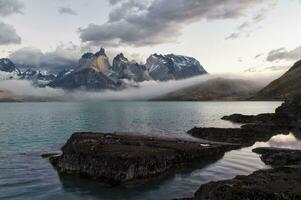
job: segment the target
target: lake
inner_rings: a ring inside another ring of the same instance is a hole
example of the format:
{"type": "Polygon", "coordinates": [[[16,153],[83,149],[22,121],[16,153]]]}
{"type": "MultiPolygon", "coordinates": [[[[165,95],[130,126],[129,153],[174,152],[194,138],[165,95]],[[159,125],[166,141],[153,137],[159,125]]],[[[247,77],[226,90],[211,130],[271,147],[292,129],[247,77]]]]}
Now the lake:
{"type": "Polygon", "coordinates": [[[269,168],[260,159],[258,155],[251,152],[252,148],[259,146],[271,146],[301,149],[300,133],[292,133],[285,135],[278,135],[273,137],[266,143],[258,142],[252,147],[245,148],[228,152],[221,160],[207,165],[201,169],[187,170],[155,180],[139,186],[122,186],[114,188],[102,187],[96,182],[69,177],[59,177],[47,159],[42,159],[40,155],[47,152],[57,151],[63,145],[73,132],[82,131],[115,132],[133,132],[137,134],[143,134],[170,137],[189,137],[184,133],[195,126],[214,127],[238,127],[240,125],[221,120],[222,116],[235,113],[252,114],[271,112],[282,103],[280,102],[141,102],[124,101],[102,102],[91,101],[93,102],[57,102],[35,103],[0,103],[0,199],[104,199],[110,199],[114,200],[121,199],[167,199],[191,196],[201,184],[211,181],[231,178],[239,174],[246,175],[258,169],[269,168]]]}

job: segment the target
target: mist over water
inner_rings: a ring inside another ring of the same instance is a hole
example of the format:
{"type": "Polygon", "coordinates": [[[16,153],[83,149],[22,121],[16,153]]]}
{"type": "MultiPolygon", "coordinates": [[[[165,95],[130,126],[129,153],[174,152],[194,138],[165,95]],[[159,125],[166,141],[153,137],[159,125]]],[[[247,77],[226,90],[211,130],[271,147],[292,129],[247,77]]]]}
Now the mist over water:
{"type": "Polygon", "coordinates": [[[125,81],[130,86],[122,90],[115,90],[94,91],[80,90],[68,91],[61,89],[56,89],[48,87],[41,88],[33,86],[29,81],[23,80],[10,80],[0,81],[0,90],[4,90],[9,91],[14,94],[20,96],[42,97],[47,98],[54,98],[59,100],[68,101],[103,100],[148,100],[179,90],[207,82],[207,81],[219,78],[228,79],[237,79],[250,81],[250,87],[241,89],[253,91],[261,89],[274,79],[281,75],[278,73],[270,74],[268,75],[264,73],[244,73],[240,74],[216,74],[204,75],[181,80],[172,80],[164,82],[152,81],[145,81],[140,83],[125,81]]]}

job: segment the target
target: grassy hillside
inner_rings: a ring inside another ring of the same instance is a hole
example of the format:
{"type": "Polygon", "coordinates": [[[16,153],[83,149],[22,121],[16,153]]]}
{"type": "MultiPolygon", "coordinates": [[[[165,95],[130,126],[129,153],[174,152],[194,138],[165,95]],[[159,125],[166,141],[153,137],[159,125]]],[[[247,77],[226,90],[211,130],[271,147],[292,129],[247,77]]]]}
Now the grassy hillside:
{"type": "Polygon", "coordinates": [[[279,78],[270,83],[270,84],[257,93],[252,99],[257,100],[282,100],[292,98],[300,97],[301,95],[301,60],[297,62],[286,72],[286,73],[279,78]]]}
{"type": "Polygon", "coordinates": [[[215,78],[217,79],[212,79],[200,84],[196,85],[170,93],[164,96],[158,98],[155,100],[178,101],[192,101],[227,100],[241,100],[248,99],[261,89],[259,85],[251,81],[237,79],[215,78]]]}

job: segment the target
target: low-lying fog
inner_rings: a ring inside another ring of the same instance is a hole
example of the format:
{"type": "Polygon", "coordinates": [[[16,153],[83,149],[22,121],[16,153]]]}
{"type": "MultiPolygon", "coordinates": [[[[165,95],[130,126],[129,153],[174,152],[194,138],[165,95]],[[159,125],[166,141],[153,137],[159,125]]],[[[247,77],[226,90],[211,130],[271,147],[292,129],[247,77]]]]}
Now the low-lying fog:
{"type": "Polygon", "coordinates": [[[147,81],[140,83],[135,83],[135,87],[131,87],[118,91],[107,90],[103,91],[89,91],[79,90],[70,92],[60,89],[56,89],[48,87],[44,88],[39,88],[32,85],[29,81],[21,80],[12,80],[0,81],[0,90],[5,90],[10,92],[18,96],[36,97],[49,98],[54,98],[59,100],[70,101],[79,100],[77,101],[90,100],[147,100],[155,98],[178,90],[186,88],[194,85],[201,84],[209,80],[213,80],[217,78],[232,79],[238,79],[251,81],[250,89],[258,88],[262,88],[274,79],[278,78],[281,74],[280,72],[271,74],[263,73],[256,73],[243,73],[239,75],[235,74],[219,74],[205,75],[177,81],[173,80],[164,82],[151,81],[147,81]]]}

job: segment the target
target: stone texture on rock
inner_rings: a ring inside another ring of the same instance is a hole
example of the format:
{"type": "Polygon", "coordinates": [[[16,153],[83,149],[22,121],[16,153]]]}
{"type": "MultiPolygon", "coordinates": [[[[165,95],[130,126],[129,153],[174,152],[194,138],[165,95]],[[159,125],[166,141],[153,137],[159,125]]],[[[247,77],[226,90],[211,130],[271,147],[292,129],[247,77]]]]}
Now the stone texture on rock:
{"type": "Polygon", "coordinates": [[[210,182],[201,186],[192,198],[187,198],[185,199],[198,200],[297,200],[301,199],[301,166],[286,166],[273,169],[263,170],[259,170],[248,176],[238,176],[233,179],[224,181],[210,182]]]}
{"type": "Polygon", "coordinates": [[[261,154],[261,158],[263,162],[269,165],[275,166],[292,165],[301,165],[301,150],[288,149],[278,148],[264,147],[260,147],[262,148],[257,148],[253,149],[253,152],[260,154],[261,154]]]}
{"type": "Polygon", "coordinates": [[[49,159],[60,174],[75,174],[83,177],[87,177],[105,183],[112,185],[116,185],[128,182],[133,182],[159,176],[160,175],[168,172],[173,169],[186,166],[192,163],[201,163],[219,159],[223,156],[225,151],[235,148],[231,145],[223,145],[213,144],[206,146],[199,142],[183,141],[161,139],[143,136],[123,135],[92,133],[74,133],[62,148],[62,155],[49,159]]]}

